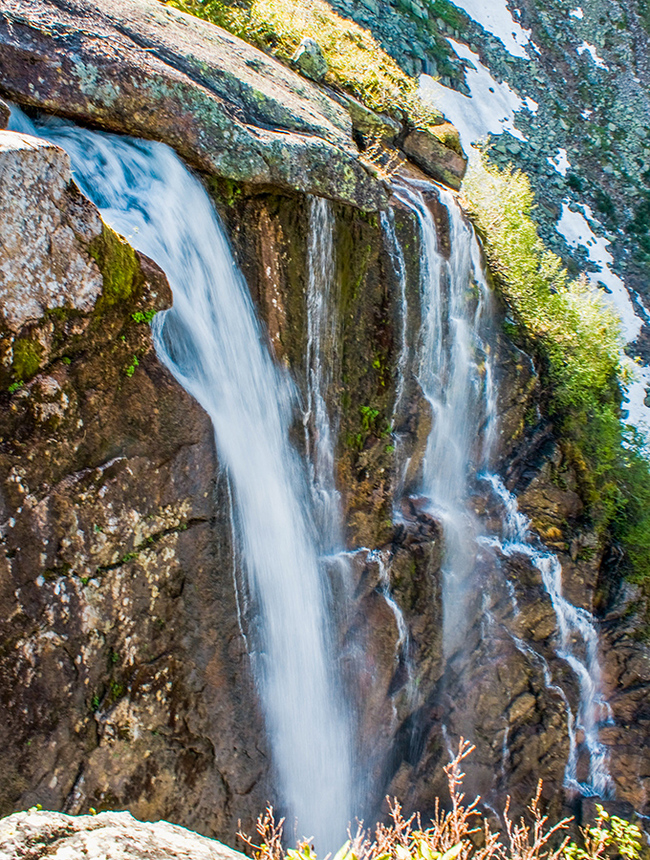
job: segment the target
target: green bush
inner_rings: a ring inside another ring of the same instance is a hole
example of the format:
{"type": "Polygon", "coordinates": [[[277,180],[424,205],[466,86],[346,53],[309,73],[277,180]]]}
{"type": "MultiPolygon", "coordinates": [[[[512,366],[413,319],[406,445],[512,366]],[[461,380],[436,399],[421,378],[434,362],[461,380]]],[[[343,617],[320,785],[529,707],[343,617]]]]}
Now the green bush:
{"type": "Polygon", "coordinates": [[[565,455],[574,468],[583,500],[596,530],[623,544],[632,577],[650,582],[650,474],[644,440],[622,422],[622,396],[631,378],[622,357],[623,342],[619,319],[609,304],[583,279],[570,280],[560,258],[545,248],[533,219],[534,197],[527,177],[519,171],[495,169],[484,162],[472,167],[465,186],[466,204],[481,235],[495,283],[515,322],[514,331],[526,349],[535,356],[544,387],[545,409],[557,428],[565,455]]]}

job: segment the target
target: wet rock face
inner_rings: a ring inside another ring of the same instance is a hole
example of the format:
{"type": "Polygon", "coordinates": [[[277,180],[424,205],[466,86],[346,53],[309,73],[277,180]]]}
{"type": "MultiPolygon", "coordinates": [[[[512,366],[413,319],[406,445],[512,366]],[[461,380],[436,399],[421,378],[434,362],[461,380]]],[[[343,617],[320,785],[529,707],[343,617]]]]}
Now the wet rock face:
{"type": "MultiPolygon", "coordinates": [[[[1,155],[25,151],[39,184],[43,214],[32,223],[34,253],[5,271],[0,381],[0,702],[4,716],[0,726],[0,811],[5,814],[35,803],[76,813],[93,808],[128,808],[140,818],[168,818],[232,840],[239,817],[250,823],[269,796],[263,732],[243,641],[237,624],[225,483],[220,483],[210,420],[155,359],[147,317],[172,301],[164,274],[102,223],[97,210],[70,184],[66,156],[54,147],[27,142],[18,134],[11,149],[5,132],[1,155]],[[46,242],[52,222],[71,232],[80,270],[90,273],[97,292],[76,296],[56,242],[46,242]],[[47,285],[22,310],[27,320],[13,312],[12,291],[29,281],[47,285]]],[[[33,182],[16,183],[7,169],[0,175],[0,198],[7,200],[5,183],[12,183],[13,207],[0,209],[0,247],[10,250],[18,241],[16,212],[23,212],[35,192],[33,182]]]]}
{"type": "Polygon", "coordinates": [[[106,860],[170,860],[183,857],[191,857],[195,860],[241,860],[245,856],[220,843],[165,822],[150,824],[135,820],[128,812],[102,813],[95,816],[72,817],[58,813],[33,810],[13,815],[0,822],[0,860],[9,860],[18,856],[39,860],[46,857],[53,858],[100,857],[106,860]]]}

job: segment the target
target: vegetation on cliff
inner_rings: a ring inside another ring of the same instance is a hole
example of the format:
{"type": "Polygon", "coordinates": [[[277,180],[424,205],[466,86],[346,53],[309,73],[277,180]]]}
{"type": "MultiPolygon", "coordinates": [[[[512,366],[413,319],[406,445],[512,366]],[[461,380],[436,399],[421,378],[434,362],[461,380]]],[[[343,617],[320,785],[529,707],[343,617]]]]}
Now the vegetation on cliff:
{"type": "Polygon", "coordinates": [[[590,287],[584,277],[572,281],[558,256],[546,249],[533,219],[534,196],[527,176],[523,172],[489,166],[485,163],[474,166],[465,185],[466,204],[480,233],[495,282],[512,316],[509,333],[537,358],[545,388],[545,409],[561,434],[565,456],[575,469],[580,485],[581,493],[594,525],[601,534],[607,531],[624,546],[632,575],[642,580],[650,567],[650,473],[643,438],[622,420],[622,393],[631,381],[629,366],[622,359],[623,342],[618,315],[597,291],[590,287]]]}
{"type": "MultiPolygon", "coordinates": [[[[461,737],[457,754],[444,769],[447,778],[450,800],[448,811],[443,811],[438,802],[431,823],[424,828],[419,813],[405,819],[401,806],[396,799],[388,800],[391,822],[377,824],[374,835],[360,826],[335,856],[333,860],[605,860],[609,857],[640,860],[643,835],[639,827],[606,811],[600,804],[596,806],[597,816],[593,825],[580,830],[578,844],[565,834],[574,819],[566,818],[551,826],[541,807],[541,780],[536,794],[528,806],[528,815],[515,820],[511,817],[508,800],[503,811],[503,829],[495,831],[493,826],[479,810],[480,797],[466,804],[462,784],[465,775],[462,771],[462,762],[475,748],[461,737]]],[[[315,852],[306,839],[294,849],[285,850],[283,846],[283,819],[276,823],[271,807],[256,821],[260,844],[244,833],[238,833],[257,860],[317,860],[315,852]]]]}
{"type": "Polygon", "coordinates": [[[303,38],[313,38],[321,48],[329,66],[324,82],[359,99],[372,110],[386,113],[399,120],[405,119],[411,126],[434,126],[443,123],[442,115],[419,98],[417,80],[403,72],[399,66],[379,45],[369,32],[355,23],[338,15],[325,0],[253,0],[247,3],[237,4],[215,0],[170,0],[169,5],[218,25],[288,64],[303,38]]]}

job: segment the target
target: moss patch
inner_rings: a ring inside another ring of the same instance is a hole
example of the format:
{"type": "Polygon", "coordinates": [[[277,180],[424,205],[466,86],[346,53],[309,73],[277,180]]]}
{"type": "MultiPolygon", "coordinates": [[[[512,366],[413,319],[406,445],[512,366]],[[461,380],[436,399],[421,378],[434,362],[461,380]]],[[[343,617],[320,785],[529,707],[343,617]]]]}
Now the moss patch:
{"type": "Polygon", "coordinates": [[[14,374],[17,380],[24,381],[28,380],[38,372],[43,355],[43,348],[41,344],[34,340],[26,337],[17,339],[14,344],[13,349],[14,356],[13,361],[13,368],[14,374]]]}
{"type": "Polygon", "coordinates": [[[133,298],[141,282],[140,267],[135,251],[127,242],[108,226],[104,225],[101,235],[91,242],[88,248],[90,254],[96,262],[103,276],[103,290],[96,306],[100,312],[113,305],[133,298]]]}

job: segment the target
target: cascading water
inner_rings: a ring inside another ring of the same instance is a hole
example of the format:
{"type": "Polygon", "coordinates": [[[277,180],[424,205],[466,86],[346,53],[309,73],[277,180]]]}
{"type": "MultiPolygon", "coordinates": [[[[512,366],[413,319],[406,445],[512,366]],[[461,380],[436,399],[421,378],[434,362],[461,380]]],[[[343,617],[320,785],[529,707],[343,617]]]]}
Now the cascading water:
{"type": "Polygon", "coordinates": [[[245,283],[237,268],[205,189],[165,145],[92,132],[56,120],[35,126],[15,110],[11,128],[49,139],[68,151],[79,187],[99,206],[105,219],[163,267],[173,290],[174,308],[158,315],[152,325],[158,355],[185,388],[200,402],[213,421],[218,454],[231,482],[239,543],[251,600],[257,612],[259,685],[281,794],[290,816],[297,816],[297,834],[314,838],[321,851],[336,847],[344,840],[351,813],[351,746],[349,721],[333,668],[325,585],[319,569],[310,491],[301,464],[288,439],[296,396],[288,378],[273,365],[245,283]]]}
{"type": "Polygon", "coordinates": [[[307,301],[307,341],[306,362],[307,384],[307,408],[304,417],[305,441],[310,469],[311,484],[322,551],[328,553],[339,550],[341,545],[341,522],[340,497],[335,485],[335,467],[331,424],[326,402],[327,390],[332,381],[332,368],[336,339],[337,297],[332,295],[334,287],[334,222],[330,203],[322,198],[312,197],[310,201],[307,301]]]}
{"type": "MultiPolygon", "coordinates": [[[[558,657],[568,663],[578,680],[580,692],[580,700],[577,714],[573,717],[565,696],[565,702],[569,716],[570,755],[565,772],[565,785],[584,794],[594,794],[602,798],[612,796],[613,787],[608,768],[608,756],[606,748],[599,742],[599,725],[611,719],[609,707],[602,697],[597,633],[593,618],[586,610],[574,606],[562,595],[562,568],[557,556],[543,547],[530,531],[528,518],[518,510],[516,497],[508,491],[497,475],[485,475],[486,479],[503,508],[502,531],[500,538],[488,538],[484,541],[497,548],[505,557],[517,554],[527,557],[541,575],[544,586],[551,600],[558,624],[559,639],[556,651],[558,657]],[[577,759],[576,730],[581,730],[589,757],[589,776],[587,781],[580,783],[577,777],[577,759]]],[[[552,686],[550,671],[546,665],[547,686],[552,686]]]]}
{"type": "MultiPolygon", "coordinates": [[[[443,523],[446,556],[443,563],[443,645],[447,658],[461,645],[466,628],[467,596],[475,582],[479,547],[489,548],[506,556],[524,554],[539,571],[556,613],[559,641],[556,654],[570,666],[578,681],[581,696],[577,714],[573,715],[566,692],[554,681],[547,661],[530,646],[510,633],[519,651],[542,671],[547,688],[561,699],[566,709],[570,750],[565,772],[565,787],[587,795],[611,796],[613,792],[606,749],[599,741],[598,726],[609,719],[611,711],[601,695],[597,631],[589,613],[570,604],[562,594],[562,569],[558,558],[530,533],[528,519],[518,510],[515,496],[509,493],[498,476],[487,472],[497,429],[496,386],[489,344],[492,312],[489,289],[484,276],[478,242],[450,193],[438,191],[449,215],[451,256],[447,262],[439,251],[435,221],[417,185],[399,183],[395,195],[416,214],[421,230],[421,305],[422,319],[419,382],[432,408],[433,417],[423,467],[422,491],[430,500],[432,513],[443,523]],[[487,536],[470,506],[470,492],[479,478],[486,480],[503,508],[501,536],[487,536]],[[589,778],[581,783],[577,776],[578,751],[577,730],[581,730],[589,757],[589,778]]],[[[515,618],[519,611],[512,583],[506,582],[515,618]]],[[[493,620],[488,606],[482,607],[486,633],[493,620]]],[[[397,275],[403,272],[403,260],[393,255],[397,275]]],[[[502,762],[507,759],[507,731],[503,737],[502,762]]]]}
{"type": "Polygon", "coordinates": [[[423,465],[422,492],[430,500],[431,512],[442,522],[445,539],[445,556],[443,566],[443,640],[445,653],[449,655],[463,642],[467,615],[467,601],[473,584],[479,524],[468,503],[470,481],[479,465],[487,461],[495,430],[496,404],[486,336],[489,329],[491,298],[480,264],[480,253],[472,232],[450,193],[439,190],[440,199],[447,210],[450,223],[450,259],[446,260],[439,250],[435,222],[420,190],[414,185],[399,184],[397,197],[416,214],[421,231],[421,308],[422,322],[419,350],[420,360],[418,377],[422,390],[432,409],[432,430],[429,436],[423,465]]]}

